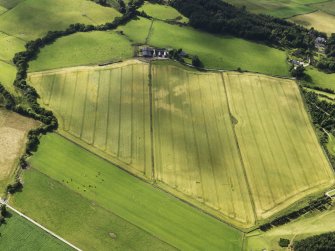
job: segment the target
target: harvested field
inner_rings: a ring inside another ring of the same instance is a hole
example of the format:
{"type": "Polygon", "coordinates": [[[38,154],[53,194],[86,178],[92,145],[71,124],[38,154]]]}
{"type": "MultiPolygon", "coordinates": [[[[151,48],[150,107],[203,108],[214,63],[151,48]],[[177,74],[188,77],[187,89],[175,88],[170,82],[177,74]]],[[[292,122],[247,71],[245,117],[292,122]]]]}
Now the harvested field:
{"type": "Polygon", "coordinates": [[[27,132],[38,125],[38,123],[31,119],[28,119],[17,114],[8,111],[3,109],[0,109],[0,169],[0,190],[3,190],[8,183],[11,179],[18,163],[18,159],[23,152],[25,146],[26,136],[27,132]]]}

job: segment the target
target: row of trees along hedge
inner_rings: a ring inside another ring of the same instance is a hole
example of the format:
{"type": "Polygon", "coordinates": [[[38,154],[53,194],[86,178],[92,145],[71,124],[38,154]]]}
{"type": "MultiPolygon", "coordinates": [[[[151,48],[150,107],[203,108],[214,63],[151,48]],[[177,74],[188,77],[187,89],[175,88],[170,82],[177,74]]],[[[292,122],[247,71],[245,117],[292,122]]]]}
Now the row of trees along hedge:
{"type": "Polygon", "coordinates": [[[204,30],[208,32],[227,35],[231,35],[239,37],[262,42],[270,45],[288,48],[293,48],[314,49],[315,45],[315,38],[320,35],[324,36],[324,34],[314,30],[309,30],[303,27],[282,19],[262,14],[253,14],[249,12],[244,8],[239,8],[220,0],[172,0],[171,5],[184,15],[189,18],[190,25],[196,28],[204,30]]]}
{"type": "Polygon", "coordinates": [[[329,139],[327,132],[335,136],[335,104],[323,100],[319,100],[317,93],[302,90],[303,95],[312,119],[313,123],[318,130],[319,134],[320,142],[322,144],[324,149],[327,154],[330,161],[333,167],[335,167],[335,157],[329,153],[328,149],[326,145],[329,139]]]}
{"type": "Polygon", "coordinates": [[[260,226],[260,230],[265,231],[267,231],[274,227],[277,227],[288,223],[292,220],[296,219],[305,214],[309,212],[314,210],[318,210],[322,211],[326,209],[326,205],[331,205],[331,200],[328,196],[324,196],[310,202],[309,201],[309,205],[296,211],[292,212],[288,214],[275,219],[269,223],[260,226]]]}
{"type": "Polygon", "coordinates": [[[52,43],[59,38],[73,34],[77,32],[104,31],[114,29],[121,25],[125,24],[134,17],[139,14],[136,9],[138,5],[138,1],[133,1],[127,10],[127,12],[121,17],[116,17],[113,22],[108,23],[96,26],[91,25],[79,24],[79,23],[70,25],[65,31],[50,31],[43,37],[27,42],[25,46],[26,50],[15,54],[13,61],[17,69],[17,73],[14,85],[17,89],[25,98],[29,105],[29,109],[20,104],[12,105],[16,103],[8,102],[8,106],[13,106],[11,109],[25,116],[27,116],[43,122],[42,126],[36,129],[31,130],[28,134],[28,141],[26,150],[26,154],[21,157],[20,162],[21,167],[25,168],[27,166],[26,157],[32,154],[32,152],[36,151],[39,144],[39,136],[46,133],[57,129],[58,125],[58,121],[51,111],[46,110],[39,105],[37,101],[38,95],[35,89],[27,84],[26,79],[30,61],[36,58],[41,48],[52,43]]]}
{"type": "Polygon", "coordinates": [[[320,69],[328,73],[335,73],[335,33],[333,33],[327,41],[326,46],[325,52],[325,56],[321,59],[318,62],[316,66],[320,69]]]}
{"type": "Polygon", "coordinates": [[[13,110],[13,109],[15,106],[15,100],[13,96],[7,91],[1,83],[0,84],[0,105],[2,104],[4,105],[6,109],[13,110]]]}
{"type": "Polygon", "coordinates": [[[294,242],[293,246],[295,251],[335,251],[335,232],[331,232],[319,235],[318,235],[301,240],[294,242]]]}

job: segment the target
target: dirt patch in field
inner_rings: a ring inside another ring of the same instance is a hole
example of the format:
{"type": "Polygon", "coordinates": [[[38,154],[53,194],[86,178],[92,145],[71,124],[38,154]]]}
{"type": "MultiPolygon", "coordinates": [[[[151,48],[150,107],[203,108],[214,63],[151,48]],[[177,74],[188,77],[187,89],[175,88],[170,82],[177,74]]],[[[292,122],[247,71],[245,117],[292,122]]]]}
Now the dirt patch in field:
{"type": "Polygon", "coordinates": [[[7,179],[11,176],[15,169],[18,159],[24,150],[25,145],[26,141],[26,136],[29,130],[33,128],[38,126],[38,122],[31,119],[26,118],[15,113],[0,109],[0,173],[0,181],[3,181],[7,179]]]}

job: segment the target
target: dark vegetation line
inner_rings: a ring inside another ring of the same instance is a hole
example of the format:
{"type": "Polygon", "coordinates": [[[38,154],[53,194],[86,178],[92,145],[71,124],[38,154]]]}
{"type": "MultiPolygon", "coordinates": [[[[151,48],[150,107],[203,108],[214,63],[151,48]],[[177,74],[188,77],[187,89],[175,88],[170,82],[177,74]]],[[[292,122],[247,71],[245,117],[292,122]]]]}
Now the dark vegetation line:
{"type": "Polygon", "coordinates": [[[331,233],[327,233],[311,237],[301,240],[295,242],[294,245],[294,250],[297,251],[334,251],[335,249],[335,232],[329,232],[331,233]]]}

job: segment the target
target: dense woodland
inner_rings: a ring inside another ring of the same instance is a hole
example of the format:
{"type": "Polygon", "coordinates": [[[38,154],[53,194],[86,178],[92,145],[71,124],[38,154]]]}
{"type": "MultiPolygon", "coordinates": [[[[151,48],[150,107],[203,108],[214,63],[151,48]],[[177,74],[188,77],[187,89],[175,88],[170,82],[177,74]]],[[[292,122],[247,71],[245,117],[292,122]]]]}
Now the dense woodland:
{"type": "Polygon", "coordinates": [[[335,71],[335,34],[332,34],[330,38],[328,40],[326,46],[325,53],[325,57],[322,59],[317,63],[317,67],[321,70],[325,71],[329,73],[334,73],[335,71]]]}
{"type": "Polygon", "coordinates": [[[294,250],[297,251],[334,251],[335,249],[335,232],[330,232],[332,233],[327,233],[311,237],[298,241],[294,243],[294,250]]]}
{"type": "Polygon", "coordinates": [[[252,40],[260,41],[267,44],[280,46],[287,48],[302,48],[306,49],[310,48],[314,48],[314,38],[319,35],[316,30],[312,35],[307,29],[285,20],[266,15],[253,14],[249,12],[244,8],[238,8],[232,5],[219,0],[173,0],[172,5],[184,15],[189,18],[191,26],[213,33],[228,35],[232,35],[252,40]]]}

